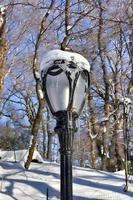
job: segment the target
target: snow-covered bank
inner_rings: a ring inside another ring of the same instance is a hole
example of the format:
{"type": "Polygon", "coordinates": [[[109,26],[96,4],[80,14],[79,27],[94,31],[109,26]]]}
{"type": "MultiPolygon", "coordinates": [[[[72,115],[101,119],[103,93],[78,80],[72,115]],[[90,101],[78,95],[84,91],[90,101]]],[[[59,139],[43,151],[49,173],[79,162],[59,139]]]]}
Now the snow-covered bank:
{"type": "MultiPolygon", "coordinates": [[[[0,200],[46,200],[46,192],[48,188],[49,194],[49,200],[54,200],[60,199],[60,192],[59,194],[60,186],[60,174],[59,176],[60,170],[59,165],[43,161],[43,163],[32,163],[30,170],[26,171],[21,165],[21,163],[15,163],[8,160],[7,162],[5,158],[0,161],[0,170],[1,174],[0,187],[0,200]]],[[[90,169],[75,167],[73,169],[73,190],[74,196],[73,200],[99,200],[97,199],[106,200],[133,200],[133,179],[129,186],[129,191],[125,194],[122,189],[124,182],[124,173],[111,173],[90,169]]]]}
{"type": "MultiPolygon", "coordinates": [[[[15,151],[0,151],[0,157],[2,161],[7,161],[16,162],[20,162],[21,164],[22,165],[23,165],[27,158],[28,154],[29,151],[27,150],[19,150],[15,151]]],[[[33,158],[34,159],[38,160],[38,162],[43,162],[43,160],[41,156],[38,151],[34,151],[33,158]]]]}

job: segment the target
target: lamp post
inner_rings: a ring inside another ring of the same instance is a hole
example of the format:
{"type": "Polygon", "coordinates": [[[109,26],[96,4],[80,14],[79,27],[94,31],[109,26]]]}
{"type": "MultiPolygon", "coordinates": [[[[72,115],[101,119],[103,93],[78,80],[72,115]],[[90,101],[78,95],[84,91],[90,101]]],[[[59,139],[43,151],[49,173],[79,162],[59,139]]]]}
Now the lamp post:
{"type": "Polygon", "coordinates": [[[88,88],[90,83],[89,78],[90,65],[86,59],[81,55],[76,53],[58,50],[53,50],[46,53],[41,64],[41,71],[42,89],[44,93],[45,99],[50,110],[52,114],[56,119],[57,123],[55,129],[55,131],[58,135],[60,145],[60,149],[61,175],[61,200],[72,200],[72,161],[73,143],[74,133],[77,130],[76,125],[76,120],[79,116],[84,106],[88,88]]]}
{"type": "Polygon", "coordinates": [[[124,191],[127,192],[128,190],[128,161],[129,153],[128,149],[129,141],[129,118],[131,106],[131,101],[128,97],[124,97],[123,100],[123,131],[124,135],[123,133],[124,139],[124,153],[125,157],[124,162],[125,160],[124,164],[125,172],[125,184],[124,191]]]}

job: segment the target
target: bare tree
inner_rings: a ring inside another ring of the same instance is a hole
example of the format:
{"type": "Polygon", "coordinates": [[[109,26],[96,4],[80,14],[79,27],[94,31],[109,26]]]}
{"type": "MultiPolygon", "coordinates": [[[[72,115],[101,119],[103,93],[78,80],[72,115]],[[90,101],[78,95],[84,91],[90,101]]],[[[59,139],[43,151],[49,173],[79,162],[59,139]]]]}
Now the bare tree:
{"type": "Polygon", "coordinates": [[[39,132],[40,124],[42,119],[44,104],[44,100],[42,90],[41,91],[41,86],[40,77],[38,77],[38,62],[37,64],[38,58],[38,54],[39,48],[41,37],[45,32],[45,24],[47,19],[54,4],[54,0],[52,0],[50,5],[49,8],[46,13],[43,17],[40,25],[40,29],[38,34],[35,46],[35,49],[33,61],[33,65],[32,67],[34,76],[36,83],[36,90],[38,101],[39,104],[37,113],[32,127],[32,131],[33,137],[32,144],[30,148],[29,153],[27,160],[25,164],[25,168],[28,169],[30,165],[33,155],[37,140],[38,130],[39,132]]]}

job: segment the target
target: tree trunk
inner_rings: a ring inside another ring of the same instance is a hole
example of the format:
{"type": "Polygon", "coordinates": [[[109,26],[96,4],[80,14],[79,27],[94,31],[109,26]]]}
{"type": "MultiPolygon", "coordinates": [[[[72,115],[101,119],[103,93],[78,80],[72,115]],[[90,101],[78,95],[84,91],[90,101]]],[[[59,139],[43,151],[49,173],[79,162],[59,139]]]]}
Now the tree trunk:
{"type": "Polygon", "coordinates": [[[92,97],[91,93],[89,93],[88,100],[89,110],[90,114],[88,128],[88,133],[90,148],[90,153],[89,151],[90,156],[90,160],[91,166],[92,168],[96,168],[96,154],[95,156],[96,148],[96,141],[95,143],[96,137],[94,137],[98,135],[98,131],[99,131],[98,127],[96,123],[96,116],[94,110],[94,106],[93,95],[92,97]]]}
{"type": "Polygon", "coordinates": [[[42,117],[42,126],[43,140],[43,153],[42,154],[45,159],[46,157],[46,128],[44,119],[42,117]]]}
{"type": "Polygon", "coordinates": [[[48,129],[48,135],[47,148],[47,153],[46,156],[47,154],[46,158],[48,159],[51,159],[51,147],[52,139],[52,135],[50,131],[48,129]]]}
{"type": "Polygon", "coordinates": [[[38,52],[41,39],[41,38],[45,32],[45,23],[55,2],[56,1],[52,0],[50,5],[47,11],[43,17],[40,24],[40,28],[36,41],[35,45],[35,49],[33,61],[33,67],[32,65],[33,70],[33,74],[36,82],[36,92],[38,100],[39,105],[38,109],[37,114],[33,123],[32,131],[33,137],[32,145],[31,146],[29,150],[29,154],[27,160],[25,164],[25,168],[28,169],[30,165],[34,151],[36,145],[38,132],[40,127],[40,124],[42,119],[44,104],[44,99],[42,93],[40,78],[39,76],[38,78],[38,62],[37,64],[38,58],[38,52]]]}
{"type": "MultiPolygon", "coordinates": [[[[102,7],[102,1],[99,1],[99,20],[98,37],[98,43],[99,55],[101,62],[101,68],[103,72],[103,78],[105,91],[104,100],[104,110],[105,118],[108,118],[109,114],[109,106],[110,108],[109,99],[109,89],[110,85],[109,82],[109,78],[107,68],[105,61],[106,47],[103,34],[104,32],[103,11],[104,11],[102,7]]],[[[103,134],[103,138],[102,136],[103,142],[103,150],[102,167],[101,165],[102,170],[107,170],[109,162],[109,156],[108,158],[109,152],[109,120],[105,121],[104,126],[106,130],[103,134]]]]}
{"type": "Polygon", "coordinates": [[[7,47],[5,35],[5,28],[4,30],[5,24],[5,13],[3,14],[1,13],[1,9],[4,7],[0,8],[0,20],[4,19],[2,20],[4,21],[0,21],[0,99],[2,98],[2,94],[4,82],[4,75],[5,77],[4,70],[4,63],[6,55],[7,47]]]}
{"type": "MultiPolygon", "coordinates": [[[[128,86],[128,91],[127,89],[128,95],[128,96],[132,96],[130,95],[133,94],[133,17],[131,17],[129,21],[130,21],[131,27],[130,26],[131,32],[131,33],[129,37],[129,50],[130,54],[129,57],[130,55],[131,69],[131,76],[128,86]]],[[[133,13],[133,2],[131,2],[131,7],[133,13]]]]}
{"type": "Polygon", "coordinates": [[[96,169],[96,161],[95,148],[96,150],[95,140],[91,138],[90,139],[90,159],[91,167],[95,169],[96,169]]]}
{"type": "Polygon", "coordinates": [[[41,90],[40,81],[38,80],[36,84],[36,89],[37,95],[39,99],[39,105],[37,113],[35,119],[33,123],[32,130],[33,137],[32,144],[29,150],[29,154],[27,160],[25,164],[25,168],[28,169],[32,160],[33,155],[36,145],[37,141],[37,137],[40,126],[40,125],[42,118],[44,105],[44,101],[40,96],[39,91],[41,90]]]}
{"type": "Polygon", "coordinates": [[[50,130],[49,124],[50,116],[48,108],[47,111],[47,147],[46,158],[49,159],[50,159],[51,155],[51,148],[52,138],[52,134],[50,130]]]}

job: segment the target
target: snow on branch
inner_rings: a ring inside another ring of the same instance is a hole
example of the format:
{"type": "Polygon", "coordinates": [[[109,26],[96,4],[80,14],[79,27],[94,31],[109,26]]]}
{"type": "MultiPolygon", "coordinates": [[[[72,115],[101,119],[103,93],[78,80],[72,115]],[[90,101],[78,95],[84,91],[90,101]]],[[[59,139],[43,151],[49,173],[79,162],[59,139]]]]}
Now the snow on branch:
{"type": "Polygon", "coordinates": [[[0,5],[0,15],[4,16],[6,13],[6,7],[2,5],[0,5]]]}
{"type": "Polygon", "coordinates": [[[43,91],[40,89],[39,88],[38,92],[41,99],[43,99],[44,98],[43,91]]]}
{"type": "Polygon", "coordinates": [[[121,103],[125,104],[126,105],[130,105],[131,103],[131,99],[127,97],[122,97],[121,99],[121,103]]]}
{"type": "Polygon", "coordinates": [[[36,69],[35,71],[35,75],[36,79],[39,79],[40,81],[40,74],[36,69]]]}
{"type": "MultiPolygon", "coordinates": [[[[109,121],[109,118],[115,113],[117,109],[116,109],[110,113],[109,114],[108,116],[104,117],[103,116],[100,120],[94,121],[96,122],[91,125],[93,125],[98,124],[96,123],[101,124],[102,124],[107,121],[109,121]]],[[[89,118],[89,115],[86,113],[87,118],[89,118]]]]}
{"type": "Polygon", "coordinates": [[[5,22],[4,18],[6,14],[6,8],[2,5],[0,5],[0,33],[3,27],[4,24],[4,20],[5,22]]]}

